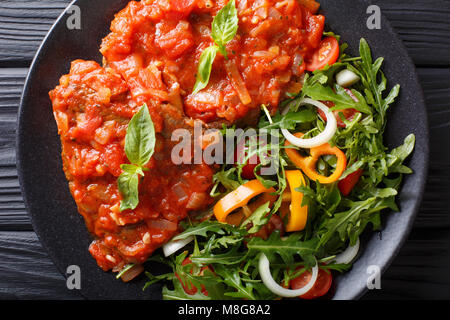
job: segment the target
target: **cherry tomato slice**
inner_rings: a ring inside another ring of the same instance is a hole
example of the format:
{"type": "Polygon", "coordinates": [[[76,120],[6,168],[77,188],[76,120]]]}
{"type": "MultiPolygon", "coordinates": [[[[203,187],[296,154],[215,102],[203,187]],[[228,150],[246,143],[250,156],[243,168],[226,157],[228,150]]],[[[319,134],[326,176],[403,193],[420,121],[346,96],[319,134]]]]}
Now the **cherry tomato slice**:
{"type": "Polygon", "coordinates": [[[335,37],[325,37],[321,42],[318,48],[314,53],[311,58],[306,60],[306,70],[311,72],[316,70],[321,69],[327,65],[331,65],[335,63],[339,57],[339,44],[335,37]]]}
{"type": "MultiPolygon", "coordinates": [[[[318,277],[314,285],[308,292],[298,298],[305,299],[315,299],[323,296],[330,290],[332,283],[332,277],[331,272],[329,272],[319,268],[318,277]]],[[[312,275],[310,271],[306,271],[295,279],[291,280],[290,285],[291,289],[295,290],[304,287],[310,280],[312,275]]]]}
{"type": "MultiPolygon", "coordinates": [[[[346,124],[344,123],[338,113],[342,113],[347,120],[352,121],[352,120],[354,116],[358,111],[354,109],[342,109],[344,110],[339,110],[333,111],[333,113],[337,121],[337,125],[341,128],[345,128],[346,124]]],[[[327,120],[325,113],[322,110],[318,109],[318,112],[321,118],[326,122],[327,120]]],[[[330,108],[334,107],[336,105],[332,102],[328,101],[320,101],[329,107],[330,108]]]]}
{"type": "Polygon", "coordinates": [[[258,232],[250,236],[253,237],[259,237],[265,240],[267,240],[273,232],[278,231],[280,232],[280,236],[284,236],[284,225],[283,221],[280,216],[279,216],[275,214],[273,215],[272,215],[268,223],[261,228],[258,232]]]}
{"type": "Polygon", "coordinates": [[[363,169],[360,169],[350,174],[344,179],[340,181],[339,181],[338,185],[339,191],[340,189],[342,195],[347,196],[349,195],[360,179],[363,173],[363,169]]]}

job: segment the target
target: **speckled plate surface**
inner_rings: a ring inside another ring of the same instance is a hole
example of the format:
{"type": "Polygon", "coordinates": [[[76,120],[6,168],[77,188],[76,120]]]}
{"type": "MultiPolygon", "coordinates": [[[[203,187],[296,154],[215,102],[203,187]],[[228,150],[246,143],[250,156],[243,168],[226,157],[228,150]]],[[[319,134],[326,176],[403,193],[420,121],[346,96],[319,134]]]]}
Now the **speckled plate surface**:
{"type": "MultiPolygon", "coordinates": [[[[128,0],[76,0],[75,4],[81,9],[81,30],[69,30],[66,24],[69,14],[65,13],[60,17],[44,41],[32,65],[24,90],[19,113],[19,124],[17,134],[17,164],[24,199],[35,231],[59,270],[65,275],[68,265],[78,265],[81,269],[81,294],[88,299],[161,299],[161,287],[157,284],[143,292],[144,276],[132,283],[125,284],[115,279],[114,274],[102,272],[88,251],[91,238],[71,196],[63,173],[60,153],[61,149],[48,92],[56,86],[61,75],[69,71],[71,61],[79,58],[101,61],[101,56],[98,50],[102,38],[107,35],[110,23],[116,13],[127,4],[128,0]]],[[[413,64],[402,44],[384,17],[381,21],[381,30],[369,30],[366,26],[368,2],[361,0],[319,0],[326,18],[328,28],[341,35],[343,40],[350,45],[349,52],[357,55],[359,39],[363,37],[367,39],[375,57],[384,56],[386,61],[383,68],[390,85],[398,83],[402,86],[400,97],[389,113],[389,125],[385,136],[388,147],[398,146],[408,134],[415,133],[417,141],[416,149],[408,165],[416,172],[405,178],[399,197],[400,212],[384,215],[384,232],[371,234],[363,241],[361,254],[351,271],[337,278],[334,299],[357,299],[365,292],[369,266],[376,265],[383,271],[389,266],[409,234],[422,197],[428,166],[428,131],[427,118],[423,96],[413,64]]]]}

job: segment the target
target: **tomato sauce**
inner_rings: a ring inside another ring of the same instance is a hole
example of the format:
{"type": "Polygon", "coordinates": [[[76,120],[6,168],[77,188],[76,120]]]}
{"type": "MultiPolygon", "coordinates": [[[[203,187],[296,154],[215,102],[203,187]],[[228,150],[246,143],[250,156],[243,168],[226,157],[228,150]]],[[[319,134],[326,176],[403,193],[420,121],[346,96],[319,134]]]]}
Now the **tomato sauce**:
{"type": "Polygon", "coordinates": [[[175,143],[171,141],[171,132],[177,128],[192,128],[192,118],[207,122],[234,123],[266,103],[273,112],[287,92],[299,92],[306,61],[319,45],[323,30],[324,18],[299,4],[296,0],[236,0],[239,19],[239,29],[235,38],[227,45],[228,61],[219,53],[213,65],[209,86],[196,94],[192,94],[199,57],[204,49],[213,44],[211,36],[211,23],[214,16],[226,4],[226,0],[143,0],[139,2],[132,1],[116,16],[111,26],[111,33],[103,40],[101,51],[104,57],[103,66],[93,61],[76,60],[72,63],[70,73],[61,77],[59,85],[49,93],[62,144],[63,167],[72,194],[89,230],[95,238],[89,249],[101,269],[118,271],[127,263],[142,263],[158,248],[179,232],[178,223],[192,211],[204,210],[213,203],[209,196],[214,168],[206,165],[174,165],[171,160],[171,151],[175,143]],[[134,210],[119,211],[121,196],[118,190],[117,179],[122,172],[120,165],[128,162],[124,149],[126,131],[129,121],[144,103],[147,103],[157,134],[155,153],[147,166],[149,170],[139,184],[139,206],[134,210]]]}
{"type": "Polygon", "coordinates": [[[195,83],[199,58],[204,49],[213,44],[211,33],[211,25],[213,18],[229,0],[179,0],[175,1],[163,0],[130,2],[126,8],[116,15],[111,27],[111,32],[103,41],[101,51],[109,66],[121,74],[128,83],[134,99],[143,102],[152,99],[157,102],[167,101],[173,82],[179,84],[181,97],[186,115],[206,121],[224,120],[231,123],[246,116],[249,110],[258,108],[262,103],[275,109],[286,92],[298,92],[300,88],[300,78],[305,69],[304,60],[310,57],[321,41],[325,18],[321,15],[315,15],[307,9],[301,6],[297,0],[244,0],[236,1],[239,21],[239,27],[236,37],[227,45],[228,61],[219,53],[214,62],[208,87],[196,94],[191,94],[195,83]]]}
{"type": "MultiPolygon", "coordinates": [[[[124,141],[128,123],[140,106],[132,99],[127,85],[120,75],[108,68],[103,68],[95,62],[78,60],[72,63],[70,74],[62,77],[59,85],[50,94],[62,144],[63,167],[73,196],[89,230],[96,237],[89,249],[101,268],[119,270],[127,263],[143,263],[153,251],[166,242],[178,232],[178,222],[186,218],[188,211],[203,209],[212,202],[208,195],[211,187],[213,169],[205,165],[173,165],[171,159],[172,141],[163,137],[164,131],[158,134],[155,154],[147,165],[150,170],[141,182],[139,193],[140,203],[136,209],[119,212],[121,197],[117,185],[117,178],[122,172],[120,165],[128,162],[124,150],[124,141]]],[[[177,120],[177,113],[167,109],[163,111],[170,114],[171,119],[177,120]]],[[[157,112],[164,112],[158,108],[157,112]]]]}

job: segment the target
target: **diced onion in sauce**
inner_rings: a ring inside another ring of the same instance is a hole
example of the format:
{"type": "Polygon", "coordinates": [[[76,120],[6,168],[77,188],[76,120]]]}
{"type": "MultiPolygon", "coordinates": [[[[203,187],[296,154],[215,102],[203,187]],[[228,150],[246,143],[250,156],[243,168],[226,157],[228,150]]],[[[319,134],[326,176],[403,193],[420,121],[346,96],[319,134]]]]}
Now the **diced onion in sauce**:
{"type": "Polygon", "coordinates": [[[133,266],[121,275],[121,278],[123,282],[129,282],[136,278],[138,276],[144,271],[144,267],[141,265],[135,265],[133,266]]]}

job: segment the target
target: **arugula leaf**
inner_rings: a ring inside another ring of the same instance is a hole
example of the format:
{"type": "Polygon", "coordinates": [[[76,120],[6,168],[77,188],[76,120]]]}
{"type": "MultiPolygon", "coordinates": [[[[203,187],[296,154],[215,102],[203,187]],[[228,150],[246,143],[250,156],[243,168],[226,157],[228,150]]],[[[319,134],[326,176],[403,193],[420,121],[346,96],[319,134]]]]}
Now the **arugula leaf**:
{"type": "Polygon", "coordinates": [[[176,280],[173,281],[174,285],[174,290],[171,290],[166,287],[163,287],[162,292],[162,296],[164,300],[214,300],[211,296],[203,294],[201,290],[197,290],[197,292],[196,293],[192,295],[185,292],[183,287],[180,281],[176,280]]]}
{"type": "Polygon", "coordinates": [[[222,8],[214,18],[212,25],[212,30],[211,35],[214,41],[217,45],[221,53],[227,58],[227,54],[225,46],[234,38],[237,32],[238,28],[238,20],[237,11],[235,5],[235,0],[231,0],[222,8]]]}
{"type": "Polygon", "coordinates": [[[388,163],[387,162],[388,167],[393,167],[402,163],[412,152],[414,148],[415,142],[415,134],[411,134],[405,138],[404,143],[404,144],[394,149],[390,152],[388,156],[389,156],[388,163]]]}
{"type": "Polygon", "coordinates": [[[191,236],[199,236],[206,237],[208,236],[208,232],[212,232],[221,235],[225,235],[227,232],[237,234],[242,233],[239,229],[233,226],[228,224],[215,221],[205,221],[197,225],[189,228],[180,234],[173,238],[173,240],[180,240],[185,239],[191,236]]]}
{"type": "Polygon", "coordinates": [[[247,254],[237,251],[237,247],[233,247],[232,249],[227,252],[219,254],[215,254],[210,252],[201,252],[197,255],[192,255],[190,258],[193,263],[200,265],[218,264],[225,265],[231,265],[239,263],[243,261],[247,254]]]}
{"type": "Polygon", "coordinates": [[[244,227],[250,224],[251,224],[251,228],[247,231],[250,234],[257,233],[262,226],[266,224],[269,220],[271,216],[267,215],[271,210],[270,207],[270,202],[267,202],[255,210],[252,215],[245,220],[241,225],[244,227]]]}
{"type": "Polygon", "coordinates": [[[366,101],[360,93],[355,90],[351,91],[359,97],[359,101],[354,101],[346,91],[341,87],[335,84],[334,90],[328,86],[323,86],[321,83],[309,84],[307,80],[302,92],[306,95],[315,100],[326,101],[332,101],[336,105],[332,110],[348,109],[350,108],[355,109],[365,114],[372,114],[371,108],[367,105],[366,101]]]}
{"type": "Polygon", "coordinates": [[[317,117],[317,113],[309,109],[303,109],[300,111],[290,111],[285,115],[277,114],[272,118],[273,122],[272,123],[262,122],[259,128],[268,130],[271,129],[281,129],[294,130],[298,124],[310,122],[315,121],[317,117]]]}
{"type": "Polygon", "coordinates": [[[251,300],[257,300],[253,292],[253,287],[252,283],[248,282],[244,284],[241,277],[238,269],[234,268],[229,268],[226,266],[219,264],[214,268],[216,274],[220,276],[223,282],[227,285],[236,290],[236,292],[226,292],[225,295],[230,297],[251,300]]]}
{"type": "Polygon", "coordinates": [[[213,182],[215,183],[214,190],[216,189],[219,183],[223,185],[227,190],[228,191],[232,191],[236,189],[241,185],[237,179],[236,173],[236,169],[237,168],[233,167],[225,171],[225,168],[215,174],[213,178],[213,182]]]}
{"type": "Polygon", "coordinates": [[[366,88],[366,94],[370,93],[370,99],[369,100],[377,110],[380,117],[379,124],[384,128],[386,123],[385,118],[389,105],[393,103],[399,93],[400,86],[398,85],[394,86],[386,99],[383,99],[383,93],[386,88],[386,78],[380,70],[382,64],[384,60],[383,58],[379,58],[374,62],[373,62],[370,48],[366,40],[363,37],[360,41],[360,45],[359,49],[361,57],[361,63],[355,65],[361,67],[356,70],[361,77],[361,80],[366,88]],[[379,74],[382,82],[378,83],[379,74]]]}
{"type": "Polygon", "coordinates": [[[156,276],[147,271],[146,270],[145,274],[149,280],[146,282],[142,290],[144,291],[150,286],[155,283],[165,280],[173,280],[174,278],[174,274],[172,273],[168,273],[160,275],[156,275],[156,276]]]}
{"type": "Polygon", "coordinates": [[[136,115],[135,114],[129,123],[127,130],[125,141],[125,152],[129,161],[133,164],[139,166],[143,166],[148,163],[154,152],[156,140],[154,125],[150,116],[148,108],[146,104],[144,104],[136,115]]]}
{"type": "Polygon", "coordinates": [[[395,204],[393,201],[394,198],[388,194],[380,194],[380,196],[388,196],[387,198],[381,197],[379,198],[373,197],[363,201],[354,202],[348,201],[350,205],[350,209],[347,211],[335,214],[333,218],[326,220],[322,226],[322,230],[319,232],[320,236],[320,240],[317,247],[322,247],[331,239],[335,236],[338,235],[341,241],[344,242],[351,237],[354,239],[361,234],[364,230],[360,225],[360,221],[362,217],[370,217],[370,215],[377,213],[386,208],[396,209],[395,204]]]}
{"type": "Polygon", "coordinates": [[[285,239],[281,238],[278,232],[274,232],[267,240],[257,237],[252,238],[247,245],[250,253],[263,253],[267,256],[269,260],[274,260],[275,256],[279,255],[287,265],[294,263],[294,255],[297,254],[301,256],[307,264],[314,264],[315,261],[313,256],[316,251],[317,238],[304,242],[300,241],[300,234],[294,233],[285,239]]]}

